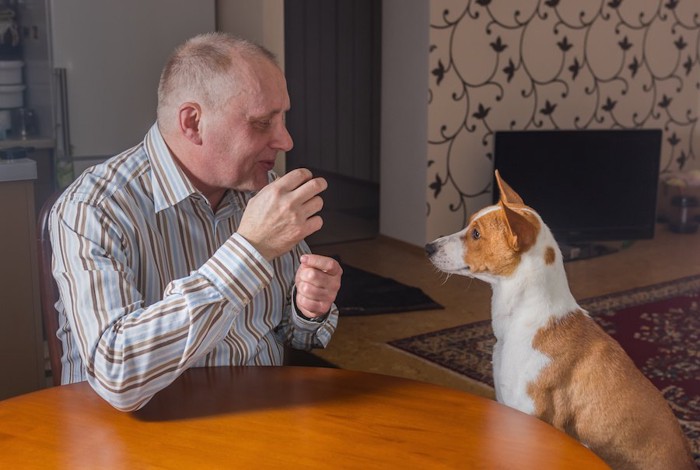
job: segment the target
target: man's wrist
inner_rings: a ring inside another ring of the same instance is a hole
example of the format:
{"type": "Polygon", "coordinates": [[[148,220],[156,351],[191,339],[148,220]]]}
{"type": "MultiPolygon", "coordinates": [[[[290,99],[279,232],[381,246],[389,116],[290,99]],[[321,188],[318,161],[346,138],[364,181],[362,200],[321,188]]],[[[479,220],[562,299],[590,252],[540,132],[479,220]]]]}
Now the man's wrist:
{"type": "Polygon", "coordinates": [[[328,314],[328,312],[324,315],[316,317],[308,317],[305,315],[295,306],[295,310],[297,315],[304,320],[311,322],[320,323],[322,323],[327,318],[328,314]]]}

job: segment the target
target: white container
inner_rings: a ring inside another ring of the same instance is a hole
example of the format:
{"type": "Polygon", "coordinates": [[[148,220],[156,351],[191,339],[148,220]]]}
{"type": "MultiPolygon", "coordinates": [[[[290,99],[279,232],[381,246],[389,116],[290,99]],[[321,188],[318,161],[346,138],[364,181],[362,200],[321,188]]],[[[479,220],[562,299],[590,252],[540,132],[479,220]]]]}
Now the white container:
{"type": "Polygon", "coordinates": [[[23,61],[4,61],[0,60],[0,85],[14,85],[23,83],[22,77],[22,73],[23,61]]]}
{"type": "Polygon", "coordinates": [[[23,92],[25,88],[25,85],[0,85],[0,109],[15,108],[23,107],[23,92]]]}

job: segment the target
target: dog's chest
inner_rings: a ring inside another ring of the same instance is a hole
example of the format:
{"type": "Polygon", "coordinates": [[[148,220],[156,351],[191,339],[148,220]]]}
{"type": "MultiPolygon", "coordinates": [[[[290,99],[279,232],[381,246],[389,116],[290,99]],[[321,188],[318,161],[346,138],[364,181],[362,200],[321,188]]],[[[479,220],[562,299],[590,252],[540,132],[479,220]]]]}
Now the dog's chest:
{"type": "Polygon", "coordinates": [[[537,379],[544,368],[550,363],[551,359],[541,352],[533,348],[533,340],[540,326],[530,326],[526,324],[510,325],[506,328],[499,327],[494,320],[494,332],[500,332],[496,334],[497,340],[493,353],[493,364],[494,382],[498,401],[529,414],[533,414],[535,410],[534,402],[528,393],[528,386],[537,379]]]}

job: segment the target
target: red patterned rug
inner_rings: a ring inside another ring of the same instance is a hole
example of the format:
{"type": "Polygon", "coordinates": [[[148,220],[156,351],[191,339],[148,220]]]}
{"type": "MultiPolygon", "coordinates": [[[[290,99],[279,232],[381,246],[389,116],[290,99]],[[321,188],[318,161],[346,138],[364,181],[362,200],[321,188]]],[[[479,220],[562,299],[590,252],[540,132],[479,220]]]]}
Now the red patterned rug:
{"type": "MultiPolygon", "coordinates": [[[[700,276],[693,276],[668,282],[585,300],[580,303],[607,332],[620,343],[639,368],[659,389],[669,402],[690,441],[699,467],[700,461],[700,276]]],[[[493,387],[491,355],[495,339],[492,332],[490,319],[393,341],[390,345],[493,387]]]]}

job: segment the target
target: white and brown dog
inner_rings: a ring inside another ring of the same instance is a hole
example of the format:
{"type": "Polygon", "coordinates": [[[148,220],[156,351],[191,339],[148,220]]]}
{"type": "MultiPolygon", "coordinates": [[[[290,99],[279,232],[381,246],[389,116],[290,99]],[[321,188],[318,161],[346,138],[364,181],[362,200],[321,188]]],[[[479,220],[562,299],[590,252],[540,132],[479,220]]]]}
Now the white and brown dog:
{"type": "Polygon", "coordinates": [[[488,282],[492,287],[492,327],[497,340],[493,353],[493,373],[497,401],[537,417],[564,431],[586,445],[615,469],[695,469],[688,443],[668,404],[652,383],[642,375],[617,342],[605,333],[578,304],[570,292],[560,250],[550,231],[536,212],[523,204],[522,199],[495,173],[501,193],[499,204],[485,208],[472,216],[466,229],[428,244],[426,250],[432,263],[443,272],[468,276],[488,282]]]}

